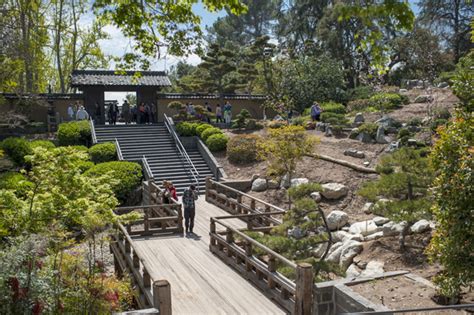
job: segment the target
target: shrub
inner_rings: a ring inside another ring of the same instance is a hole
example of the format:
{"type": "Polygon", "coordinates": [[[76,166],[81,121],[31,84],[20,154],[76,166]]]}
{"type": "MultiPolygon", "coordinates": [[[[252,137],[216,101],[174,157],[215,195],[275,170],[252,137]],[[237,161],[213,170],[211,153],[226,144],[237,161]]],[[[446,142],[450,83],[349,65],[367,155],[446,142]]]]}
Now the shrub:
{"type": "Polygon", "coordinates": [[[197,134],[196,129],[199,125],[198,123],[182,122],[181,122],[176,125],[176,129],[179,135],[184,137],[191,136],[196,136],[197,134]]]}
{"type": "Polygon", "coordinates": [[[347,108],[348,111],[367,111],[367,109],[373,106],[373,102],[371,100],[367,99],[356,99],[358,100],[353,100],[348,103],[347,108]]]}
{"type": "Polygon", "coordinates": [[[83,153],[88,153],[88,148],[86,146],[80,145],[75,145],[73,146],[69,146],[72,148],[76,150],[76,151],[85,152],[83,153]]]}
{"type": "Polygon", "coordinates": [[[113,142],[109,142],[107,143],[103,143],[97,144],[89,148],[89,153],[91,160],[95,163],[100,163],[112,161],[116,160],[116,147],[114,143],[113,142]]]}
{"type": "Polygon", "coordinates": [[[323,110],[323,112],[328,112],[340,114],[344,114],[346,113],[346,109],[344,105],[338,103],[332,102],[321,103],[321,107],[323,110]]]}
{"type": "Polygon", "coordinates": [[[26,177],[22,174],[17,172],[6,172],[1,174],[0,175],[0,189],[14,190],[16,195],[20,197],[25,197],[28,191],[32,190],[34,185],[32,182],[28,181],[26,177]]]}
{"type": "Polygon", "coordinates": [[[304,126],[306,121],[305,117],[300,116],[300,117],[293,118],[291,121],[292,126],[293,125],[300,126],[304,126]]]}
{"type": "Polygon", "coordinates": [[[91,142],[91,131],[89,122],[86,120],[81,121],[76,121],[64,123],[60,124],[58,130],[57,134],[59,143],[59,145],[63,146],[72,145],[83,145],[88,146],[91,142]]]}
{"type": "Polygon", "coordinates": [[[1,148],[10,158],[17,166],[25,166],[25,161],[24,157],[33,153],[30,142],[23,138],[15,137],[9,137],[1,142],[1,148]]]}
{"type": "Polygon", "coordinates": [[[30,145],[32,149],[33,150],[38,147],[47,148],[45,149],[50,149],[55,148],[55,144],[51,141],[47,140],[35,140],[31,142],[30,141],[30,145]]]}
{"type": "Polygon", "coordinates": [[[404,145],[406,145],[408,142],[408,138],[409,140],[412,136],[412,134],[408,129],[404,128],[401,128],[403,129],[400,129],[397,135],[397,139],[399,139],[401,144],[404,145]]]}
{"type": "Polygon", "coordinates": [[[77,166],[80,171],[80,173],[84,173],[95,165],[92,161],[78,161],[77,164],[77,166]]]}
{"type": "Polygon", "coordinates": [[[203,131],[209,128],[213,128],[213,126],[209,124],[202,124],[196,127],[196,133],[200,138],[201,136],[203,131]]]}
{"type": "Polygon", "coordinates": [[[410,100],[408,96],[404,94],[397,94],[400,95],[401,101],[403,105],[408,105],[410,102],[410,100]]]}
{"type": "Polygon", "coordinates": [[[285,121],[280,120],[276,120],[268,123],[268,128],[275,129],[281,128],[287,125],[287,122],[285,121]]]}
{"type": "Polygon", "coordinates": [[[121,161],[112,161],[98,164],[92,167],[83,174],[90,177],[99,176],[112,172],[113,172],[113,177],[117,180],[111,183],[111,187],[114,192],[116,197],[122,202],[126,201],[128,197],[141,183],[142,174],[141,167],[139,164],[133,162],[121,161]]]}
{"type": "Polygon", "coordinates": [[[373,95],[370,99],[370,101],[374,103],[373,104],[372,106],[379,110],[384,111],[392,110],[398,108],[403,104],[402,99],[400,95],[395,93],[380,93],[373,95]]]}
{"type": "Polygon", "coordinates": [[[411,119],[408,123],[409,126],[419,126],[423,123],[422,122],[421,118],[417,117],[415,117],[411,119]]]}
{"type": "Polygon", "coordinates": [[[205,129],[201,135],[202,140],[205,142],[206,142],[208,138],[212,135],[217,134],[222,134],[222,133],[221,129],[213,127],[211,128],[205,129]]]}
{"type": "Polygon", "coordinates": [[[228,138],[227,136],[221,133],[217,133],[219,134],[213,134],[208,137],[206,141],[206,145],[208,146],[209,150],[213,152],[217,152],[225,150],[227,146],[228,138]]]}
{"type": "Polygon", "coordinates": [[[358,100],[368,99],[374,94],[374,90],[373,87],[369,86],[359,86],[355,88],[348,91],[349,97],[351,101],[358,100]]]}
{"type": "Polygon", "coordinates": [[[359,133],[366,133],[372,136],[373,137],[375,137],[377,133],[378,125],[374,123],[364,123],[358,127],[359,131],[359,133]]]}
{"type": "Polygon", "coordinates": [[[347,123],[347,120],[343,114],[339,114],[330,112],[324,112],[322,113],[321,114],[321,121],[332,124],[337,125],[342,125],[347,123]]]}
{"type": "Polygon", "coordinates": [[[259,122],[258,122],[254,119],[249,119],[247,122],[245,129],[248,130],[259,130],[264,128],[263,124],[259,122]]]}
{"type": "Polygon", "coordinates": [[[318,183],[308,183],[306,184],[301,184],[295,187],[292,187],[288,189],[288,193],[290,197],[296,200],[299,199],[306,198],[310,197],[311,193],[316,192],[321,192],[322,190],[322,186],[318,183]]]}
{"type": "Polygon", "coordinates": [[[243,128],[246,126],[246,122],[250,117],[251,119],[251,115],[249,111],[245,109],[242,109],[240,113],[237,116],[236,114],[236,119],[234,123],[232,124],[232,128],[243,128]]]}
{"type": "Polygon", "coordinates": [[[434,110],[434,117],[437,119],[441,119],[448,120],[451,118],[451,114],[448,109],[444,108],[438,108],[434,110]]]}
{"type": "Polygon", "coordinates": [[[257,161],[257,143],[260,137],[256,135],[239,135],[230,139],[228,143],[227,150],[227,156],[230,162],[237,164],[245,164],[257,161]]]}
{"type": "Polygon", "coordinates": [[[440,118],[439,119],[435,119],[435,120],[431,122],[430,127],[430,129],[434,132],[436,132],[439,126],[443,126],[447,124],[448,122],[448,120],[440,118]]]}

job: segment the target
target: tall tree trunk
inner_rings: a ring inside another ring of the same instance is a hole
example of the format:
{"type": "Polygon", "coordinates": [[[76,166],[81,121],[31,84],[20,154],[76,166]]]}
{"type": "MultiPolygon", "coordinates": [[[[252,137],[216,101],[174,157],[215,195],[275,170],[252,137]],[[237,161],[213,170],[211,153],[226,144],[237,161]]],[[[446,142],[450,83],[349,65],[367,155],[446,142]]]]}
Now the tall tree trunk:
{"type": "Polygon", "coordinates": [[[65,89],[64,74],[62,69],[61,52],[61,30],[63,15],[63,1],[65,0],[58,0],[59,2],[59,12],[56,12],[57,16],[56,25],[57,26],[56,31],[56,56],[58,72],[58,76],[60,81],[60,87],[61,93],[65,93],[65,89]]]}
{"type": "Polygon", "coordinates": [[[460,1],[462,0],[455,0],[454,3],[454,50],[455,62],[457,63],[460,58],[460,33],[459,35],[460,29],[459,15],[460,7],[460,1]]]}

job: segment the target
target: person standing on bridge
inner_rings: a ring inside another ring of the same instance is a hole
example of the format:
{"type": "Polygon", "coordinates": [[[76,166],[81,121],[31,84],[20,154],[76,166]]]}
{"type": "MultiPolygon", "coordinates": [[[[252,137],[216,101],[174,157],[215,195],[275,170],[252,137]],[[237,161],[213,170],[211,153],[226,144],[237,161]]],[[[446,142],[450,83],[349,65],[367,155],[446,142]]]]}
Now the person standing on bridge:
{"type": "Polygon", "coordinates": [[[195,185],[190,185],[190,187],[186,189],[183,193],[182,201],[184,209],[185,227],[186,233],[193,233],[194,222],[195,214],[195,202],[198,198],[198,194],[197,194],[195,185]]]}

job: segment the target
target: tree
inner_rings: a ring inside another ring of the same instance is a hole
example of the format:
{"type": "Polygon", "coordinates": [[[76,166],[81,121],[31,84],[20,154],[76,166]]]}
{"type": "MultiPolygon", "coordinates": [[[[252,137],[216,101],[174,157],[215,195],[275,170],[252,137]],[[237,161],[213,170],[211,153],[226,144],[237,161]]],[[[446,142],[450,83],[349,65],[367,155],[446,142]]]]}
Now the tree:
{"type": "MultiPolygon", "coordinates": [[[[128,1],[114,0],[99,0],[94,2],[94,11],[99,18],[119,28],[124,35],[133,39],[133,49],[138,53],[130,53],[123,56],[124,66],[131,67],[139,60],[145,69],[150,65],[146,57],[160,57],[160,47],[166,46],[168,52],[174,55],[185,55],[191,51],[200,52],[202,48],[202,31],[200,26],[201,18],[193,12],[193,5],[199,2],[195,0],[187,0],[176,2],[171,2],[163,0],[128,1]]],[[[211,12],[227,9],[234,14],[240,14],[246,11],[246,7],[236,0],[203,0],[202,4],[211,12]]]]}
{"type": "Polygon", "coordinates": [[[474,224],[473,217],[474,209],[472,199],[474,192],[474,178],[471,173],[474,168],[474,118],[472,114],[474,110],[474,51],[460,59],[454,80],[453,90],[460,100],[454,120],[449,123],[447,127],[442,128],[438,131],[440,139],[436,142],[430,158],[433,166],[437,171],[435,180],[432,188],[434,197],[433,213],[437,224],[437,229],[431,241],[428,252],[433,261],[439,261],[443,267],[443,271],[435,277],[434,281],[439,287],[439,295],[448,298],[452,301],[456,301],[462,287],[472,287],[474,279],[474,263],[471,255],[474,251],[474,224]]]}
{"type": "Polygon", "coordinates": [[[474,8],[471,1],[467,0],[453,0],[449,1],[439,0],[420,0],[417,5],[421,8],[420,15],[420,20],[429,27],[434,29],[446,42],[452,50],[454,55],[455,63],[473,47],[469,37],[470,27],[470,23],[474,14],[474,8]]]}
{"type": "Polygon", "coordinates": [[[432,172],[427,158],[421,156],[419,151],[415,149],[405,147],[390,155],[384,156],[376,169],[380,172],[380,179],[368,183],[357,193],[373,202],[376,202],[376,211],[396,222],[406,221],[406,224],[400,234],[400,248],[402,251],[405,247],[405,237],[411,227],[416,221],[429,216],[429,211],[431,203],[428,194],[428,189],[432,179],[432,172]],[[377,202],[380,196],[390,199],[386,202],[377,202]]]}
{"type": "Polygon", "coordinates": [[[136,106],[137,104],[137,97],[135,93],[130,93],[132,94],[126,94],[125,98],[130,105],[130,107],[132,106],[136,106]]]}

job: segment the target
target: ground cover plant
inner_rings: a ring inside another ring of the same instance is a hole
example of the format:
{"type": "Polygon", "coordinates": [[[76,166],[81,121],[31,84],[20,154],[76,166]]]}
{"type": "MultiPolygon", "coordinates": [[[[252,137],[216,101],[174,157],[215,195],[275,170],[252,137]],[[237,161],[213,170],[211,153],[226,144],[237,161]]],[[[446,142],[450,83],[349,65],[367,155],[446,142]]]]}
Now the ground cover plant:
{"type": "Polygon", "coordinates": [[[60,124],[58,130],[57,134],[59,145],[63,146],[72,145],[82,145],[89,146],[91,143],[91,131],[89,121],[85,120],[81,121],[76,121],[64,123],[60,124]]]}

